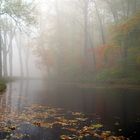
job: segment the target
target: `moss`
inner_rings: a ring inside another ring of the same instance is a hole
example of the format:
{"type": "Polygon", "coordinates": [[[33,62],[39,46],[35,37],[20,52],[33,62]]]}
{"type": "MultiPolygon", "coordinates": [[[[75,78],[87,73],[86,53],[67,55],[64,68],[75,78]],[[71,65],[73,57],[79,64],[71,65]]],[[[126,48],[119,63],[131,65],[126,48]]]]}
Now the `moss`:
{"type": "Polygon", "coordinates": [[[2,93],[6,88],[6,82],[2,80],[0,80],[0,93],[2,93]]]}

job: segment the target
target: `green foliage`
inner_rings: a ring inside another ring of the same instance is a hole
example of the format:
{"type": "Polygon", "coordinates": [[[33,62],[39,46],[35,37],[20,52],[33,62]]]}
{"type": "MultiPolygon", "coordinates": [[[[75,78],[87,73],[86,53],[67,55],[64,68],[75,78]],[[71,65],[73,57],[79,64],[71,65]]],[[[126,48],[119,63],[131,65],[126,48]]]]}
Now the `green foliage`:
{"type": "Polygon", "coordinates": [[[112,68],[114,69],[107,69],[103,70],[97,74],[97,81],[106,81],[116,79],[123,77],[123,71],[117,68],[112,68]]]}
{"type": "MultiPolygon", "coordinates": [[[[58,4],[58,7],[54,7],[58,13],[55,16],[49,15],[53,18],[51,19],[48,27],[42,31],[40,37],[38,38],[39,42],[37,51],[41,59],[40,65],[41,64],[46,66],[46,71],[50,79],[53,78],[54,80],[63,81],[70,80],[68,81],[89,82],[93,82],[100,81],[98,82],[114,81],[122,79],[135,79],[136,77],[134,73],[139,69],[140,58],[139,56],[140,38],[139,40],[140,32],[140,13],[136,13],[134,12],[130,14],[126,12],[128,12],[127,1],[125,1],[126,7],[122,11],[122,1],[118,0],[112,1],[110,0],[109,6],[112,6],[112,10],[110,14],[115,14],[113,18],[116,18],[117,21],[111,33],[112,42],[107,41],[108,37],[106,37],[106,42],[109,42],[109,44],[100,44],[101,36],[97,35],[96,25],[99,21],[96,23],[96,16],[94,21],[94,14],[93,16],[93,22],[92,20],[88,23],[89,25],[87,27],[90,35],[86,45],[86,37],[88,38],[83,25],[86,22],[83,17],[83,13],[77,11],[77,7],[76,9],[70,5],[63,5],[65,9],[58,4]],[[76,17],[79,21],[72,22],[76,17]],[[78,16],[75,15],[75,11],[78,12],[78,16]],[[95,32],[95,34],[92,33],[92,27],[95,32]],[[131,72],[126,69],[131,68],[131,72]],[[95,46],[99,43],[100,47],[95,46]],[[85,44],[88,49],[85,49],[85,44]],[[88,47],[93,47],[89,49],[88,47]],[[133,75],[130,74],[133,73],[133,75]]],[[[108,16],[109,23],[104,23],[103,27],[105,27],[106,29],[103,29],[106,33],[107,36],[106,26],[110,25],[112,18],[108,16]]],[[[92,4],[89,13],[97,13],[92,11],[92,4]]],[[[102,7],[99,3],[99,14],[102,8],[102,7]]],[[[105,15],[103,14],[100,18],[105,15]]],[[[134,3],[133,1],[129,3],[134,3]]]]}
{"type": "Polygon", "coordinates": [[[127,45],[127,46],[131,46],[131,47],[139,45],[140,41],[139,37],[140,35],[140,12],[137,13],[133,16],[125,20],[117,25],[115,25],[112,29],[113,37],[113,41],[117,43],[118,44],[123,47],[127,45]],[[125,45],[122,45],[122,41],[123,43],[125,45]]]}
{"type": "Polygon", "coordinates": [[[32,2],[30,3],[24,2],[19,0],[13,1],[9,0],[5,0],[1,2],[1,8],[0,10],[1,16],[5,16],[6,14],[8,16],[15,21],[16,24],[22,24],[20,23],[24,24],[23,23],[26,25],[34,25],[36,23],[35,16],[36,16],[35,13],[35,7],[32,2]]]}
{"type": "Polygon", "coordinates": [[[115,68],[111,69],[107,69],[103,70],[102,71],[98,73],[96,78],[98,82],[104,82],[113,83],[122,84],[120,83],[127,84],[139,84],[140,82],[140,71],[136,70],[138,69],[131,68],[127,69],[127,72],[125,69],[119,68],[115,68]]]}
{"type": "Polygon", "coordinates": [[[139,73],[140,67],[140,37],[140,14],[139,12],[127,19],[117,25],[116,24],[113,30],[112,30],[113,35],[112,42],[115,44],[113,45],[119,46],[120,51],[121,53],[120,58],[118,55],[118,67],[114,69],[115,68],[107,68],[106,70],[102,70],[102,72],[98,74],[97,79],[100,80],[107,81],[107,80],[111,81],[119,79],[121,82],[121,80],[125,83],[140,83],[140,71],[139,73]]]}

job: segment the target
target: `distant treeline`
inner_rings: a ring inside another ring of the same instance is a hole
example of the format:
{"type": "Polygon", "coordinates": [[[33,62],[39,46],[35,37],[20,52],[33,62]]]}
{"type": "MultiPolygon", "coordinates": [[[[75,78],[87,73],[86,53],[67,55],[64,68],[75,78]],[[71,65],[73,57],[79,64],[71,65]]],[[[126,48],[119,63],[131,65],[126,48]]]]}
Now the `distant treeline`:
{"type": "Polygon", "coordinates": [[[66,81],[87,81],[91,82],[106,81],[112,82],[117,81],[123,82],[138,83],[140,80],[140,14],[139,10],[140,6],[140,2],[135,0],[132,1],[128,0],[97,0],[89,1],[91,0],[83,1],[76,0],[68,1],[64,0],[60,1],[56,0],[54,2],[48,1],[49,5],[53,12],[51,12],[49,7],[46,15],[45,12],[43,16],[44,21],[41,21],[41,30],[40,34],[35,43],[37,44],[36,49],[36,53],[40,58],[39,64],[42,69],[44,67],[46,77],[50,79],[66,81]]]}

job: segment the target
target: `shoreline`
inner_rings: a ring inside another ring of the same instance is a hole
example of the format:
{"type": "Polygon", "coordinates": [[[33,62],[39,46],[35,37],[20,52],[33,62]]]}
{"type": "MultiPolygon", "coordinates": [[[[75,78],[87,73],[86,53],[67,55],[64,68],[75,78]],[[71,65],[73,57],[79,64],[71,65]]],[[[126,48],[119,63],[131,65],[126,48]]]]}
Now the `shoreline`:
{"type": "Polygon", "coordinates": [[[128,83],[124,84],[126,83],[122,84],[120,83],[121,84],[115,83],[99,83],[85,82],[86,83],[78,82],[52,82],[50,83],[55,85],[62,86],[74,86],[80,88],[87,88],[102,89],[127,89],[140,90],[140,85],[136,84],[126,84],[128,83]]]}
{"type": "Polygon", "coordinates": [[[136,90],[134,89],[140,90],[140,85],[133,84],[135,85],[131,84],[98,84],[87,83],[83,84],[77,84],[78,87],[85,88],[91,88],[102,89],[106,88],[104,89],[133,89],[136,90]]]}

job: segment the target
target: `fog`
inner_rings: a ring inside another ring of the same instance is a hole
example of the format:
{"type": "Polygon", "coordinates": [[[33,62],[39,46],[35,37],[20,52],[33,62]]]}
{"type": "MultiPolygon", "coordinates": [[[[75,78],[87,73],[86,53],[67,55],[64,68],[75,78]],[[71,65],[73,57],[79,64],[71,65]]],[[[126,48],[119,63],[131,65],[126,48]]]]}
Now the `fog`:
{"type": "Polygon", "coordinates": [[[0,0],[0,139],[19,140],[87,140],[135,140],[140,139],[140,101],[140,45],[140,0],[0,0]]]}
{"type": "Polygon", "coordinates": [[[23,1],[13,1],[9,2],[3,1],[1,3],[1,57],[1,77],[9,77],[13,76],[20,77],[45,77],[50,80],[58,81],[77,82],[83,81],[100,82],[104,81],[115,82],[123,77],[131,82],[137,76],[130,76],[130,73],[137,73],[139,68],[139,53],[135,54],[134,52],[138,50],[139,41],[134,42],[139,35],[139,33],[135,33],[135,30],[138,30],[139,18],[139,7],[140,3],[137,1],[131,2],[128,0],[120,0],[112,1],[108,0],[104,1],[100,0],[86,0],[88,1],[80,0],[52,0],[30,1],[27,0],[23,1]],[[131,70],[127,70],[131,68],[131,70]]]}
{"type": "MultiPolygon", "coordinates": [[[[37,77],[35,78],[39,77],[37,78],[41,77],[40,78],[42,77],[42,73],[41,69],[37,66],[37,61],[36,63],[37,59],[36,56],[35,56],[31,50],[30,50],[29,54],[30,56],[28,64],[29,66],[29,78],[32,77],[37,77]]],[[[16,44],[13,46],[14,51],[13,54],[14,58],[13,56],[13,76],[16,77],[20,77],[20,64],[18,52],[16,44]]],[[[27,50],[25,49],[27,49],[26,46],[22,46],[22,50],[23,64],[24,77],[27,77],[26,65],[24,60],[26,59],[26,54],[25,54],[27,50]]]]}

